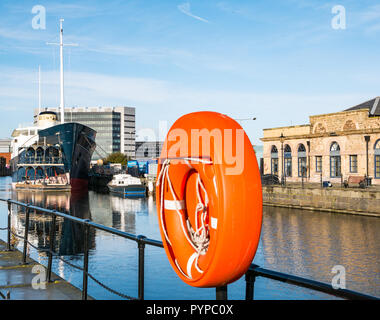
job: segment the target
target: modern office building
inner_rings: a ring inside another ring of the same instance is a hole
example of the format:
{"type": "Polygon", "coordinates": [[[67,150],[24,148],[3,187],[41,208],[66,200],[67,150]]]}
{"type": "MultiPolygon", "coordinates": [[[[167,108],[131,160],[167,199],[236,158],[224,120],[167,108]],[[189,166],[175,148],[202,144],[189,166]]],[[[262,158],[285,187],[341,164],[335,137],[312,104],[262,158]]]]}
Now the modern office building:
{"type": "MultiPolygon", "coordinates": [[[[96,139],[97,147],[93,155],[93,160],[101,159],[114,152],[120,152],[135,159],[135,108],[131,107],[74,107],[72,108],[65,108],[65,122],[77,122],[85,125],[97,131],[96,139]]],[[[45,108],[46,110],[56,112],[58,116],[58,121],[60,121],[60,113],[58,108],[45,108]]],[[[35,109],[34,113],[35,121],[37,120],[38,109],[35,109]]]]}
{"type": "Polygon", "coordinates": [[[163,144],[163,142],[161,141],[136,141],[136,159],[148,159],[157,158],[160,156],[163,144]]]}
{"type": "Polygon", "coordinates": [[[313,182],[318,182],[327,180],[337,184],[351,176],[367,177],[372,179],[372,184],[380,185],[380,96],[363,103],[340,112],[310,116],[310,123],[302,125],[264,129],[264,135],[262,139],[264,146],[263,154],[264,162],[264,174],[274,174],[289,181],[298,182],[302,180],[313,182]]]}

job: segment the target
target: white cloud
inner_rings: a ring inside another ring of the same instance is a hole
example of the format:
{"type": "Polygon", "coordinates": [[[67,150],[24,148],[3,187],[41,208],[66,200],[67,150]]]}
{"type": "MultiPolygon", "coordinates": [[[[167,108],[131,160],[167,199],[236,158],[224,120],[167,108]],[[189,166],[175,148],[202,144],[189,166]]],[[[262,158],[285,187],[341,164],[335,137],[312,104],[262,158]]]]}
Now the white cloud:
{"type": "MultiPolygon", "coordinates": [[[[138,78],[79,72],[67,72],[65,76],[65,89],[66,106],[136,106],[137,128],[141,127],[157,129],[159,120],[165,120],[171,123],[184,114],[202,110],[215,111],[229,115],[234,118],[256,117],[257,121],[249,121],[242,123],[250,138],[253,143],[260,143],[259,139],[262,135],[262,129],[281,126],[307,123],[309,115],[339,111],[373,97],[367,93],[353,94],[326,94],[310,95],[303,93],[281,93],[227,90],[219,89],[207,89],[199,87],[190,87],[167,81],[149,78],[138,78]]],[[[30,122],[38,101],[37,70],[18,69],[0,66],[0,73],[4,76],[0,77],[0,113],[6,111],[10,118],[0,130],[0,136],[4,136],[21,122],[30,122]]],[[[42,98],[43,106],[56,107],[59,101],[59,77],[56,71],[42,71],[42,98]]]]}
{"type": "Polygon", "coordinates": [[[206,23],[209,23],[209,21],[205,19],[195,15],[191,13],[190,3],[186,2],[186,3],[181,4],[176,7],[183,13],[193,18],[206,23]]]}
{"type": "Polygon", "coordinates": [[[36,40],[42,41],[46,36],[44,32],[37,32],[33,30],[29,31],[26,31],[14,28],[8,28],[0,27],[0,38],[2,38],[19,41],[38,41],[36,40]]]}

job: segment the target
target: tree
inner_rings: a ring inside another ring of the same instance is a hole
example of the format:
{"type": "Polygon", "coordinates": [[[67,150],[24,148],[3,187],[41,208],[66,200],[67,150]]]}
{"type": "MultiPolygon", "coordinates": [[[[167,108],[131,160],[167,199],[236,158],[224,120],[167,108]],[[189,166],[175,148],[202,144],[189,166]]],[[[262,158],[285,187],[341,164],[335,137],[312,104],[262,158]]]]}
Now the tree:
{"type": "Polygon", "coordinates": [[[120,152],[115,152],[111,154],[105,159],[103,161],[104,164],[113,163],[119,163],[123,165],[127,165],[128,160],[129,162],[130,157],[120,152]]]}

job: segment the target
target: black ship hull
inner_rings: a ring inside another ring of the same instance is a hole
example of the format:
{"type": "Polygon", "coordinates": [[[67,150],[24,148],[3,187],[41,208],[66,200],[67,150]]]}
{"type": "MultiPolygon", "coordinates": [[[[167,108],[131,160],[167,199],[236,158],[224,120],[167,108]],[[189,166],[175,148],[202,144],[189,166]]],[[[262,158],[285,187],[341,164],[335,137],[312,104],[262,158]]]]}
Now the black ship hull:
{"type": "Polygon", "coordinates": [[[13,178],[13,182],[30,181],[38,181],[42,183],[54,178],[58,181],[67,181],[71,186],[71,191],[82,191],[88,189],[88,173],[90,166],[91,158],[96,146],[95,139],[96,131],[88,127],[78,123],[66,123],[57,125],[38,131],[39,139],[37,144],[29,147],[22,151],[13,164],[14,171],[13,178]]]}

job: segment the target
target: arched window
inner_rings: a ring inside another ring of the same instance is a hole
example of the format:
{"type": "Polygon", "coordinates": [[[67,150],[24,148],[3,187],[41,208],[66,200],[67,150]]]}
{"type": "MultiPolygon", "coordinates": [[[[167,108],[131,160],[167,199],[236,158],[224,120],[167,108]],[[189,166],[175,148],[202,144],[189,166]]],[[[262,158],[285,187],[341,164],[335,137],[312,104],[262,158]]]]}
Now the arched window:
{"type": "Polygon", "coordinates": [[[25,180],[26,175],[26,171],[24,167],[20,167],[17,171],[17,182],[21,182],[25,180]]]}
{"type": "Polygon", "coordinates": [[[333,142],[331,145],[330,150],[330,152],[340,152],[340,147],[338,143],[337,142],[333,142]]]}
{"type": "Polygon", "coordinates": [[[27,180],[34,180],[35,178],[35,169],[32,167],[28,167],[26,170],[26,176],[27,180]]]}
{"type": "Polygon", "coordinates": [[[298,176],[301,177],[306,177],[307,175],[307,164],[306,149],[304,145],[305,144],[300,144],[298,148],[298,176]]]}
{"type": "Polygon", "coordinates": [[[278,175],[278,150],[276,146],[272,146],[271,151],[271,174],[276,175],[278,175]]]}
{"type": "Polygon", "coordinates": [[[58,160],[57,162],[59,155],[59,149],[56,147],[51,146],[47,148],[45,153],[46,163],[58,163],[58,160]]]}
{"type": "Polygon", "coordinates": [[[44,149],[42,147],[38,147],[36,151],[36,163],[42,163],[43,161],[44,153],[44,149]]]}
{"type": "Polygon", "coordinates": [[[341,164],[340,147],[338,143],[337,142],[333,142],[330,147],[330,177],[334,178],[335,177],[340,177],[341,175],[341,164]]]}
{"type": "Polygon", "coordinates": [[[284,168],[285,174],[285,176],[290,177],[292,176],[292,158],[291,147],[288,145],[286,145],[284,149],[284,164],[285,170],[284,168]]]}
{"type": "Polygon", "coordinates": [[[31,147],[27,149],[26,154],[26,163],[34,163],[35,161],[35,149],[31,147]]]}
{"type": "Polygon", "coordinates": [[[37,167],[35,171],[36,177],[36,179],[43,179],[45,176],[43,168],[39,167],[37,167]]]}
{"type": "Polygon", "coordinates": [[[380,139],[378,139],[375,144],[374,147],[374,160],[375,178],[380,179],[380,139]]]}

